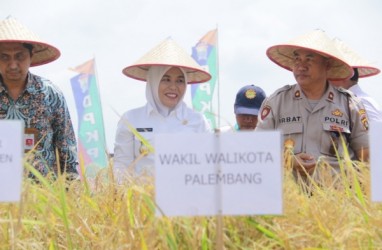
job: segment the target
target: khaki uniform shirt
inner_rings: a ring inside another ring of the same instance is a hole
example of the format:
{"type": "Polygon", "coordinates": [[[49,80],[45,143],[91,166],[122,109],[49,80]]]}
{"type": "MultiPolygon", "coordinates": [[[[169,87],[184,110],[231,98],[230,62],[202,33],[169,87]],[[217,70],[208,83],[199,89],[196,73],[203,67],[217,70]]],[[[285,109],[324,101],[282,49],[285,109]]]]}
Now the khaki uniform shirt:
{"type": "Polygon", "coordinates": [[[295,154],[303,152],[311,154],[317,159],[321,156],[325,156],[325,160],[333,167],[338,166],[338,160],[335,149],[337,149],[341,158],[344,156],[344,149],[341,137],[346,138],[346,147],[351,158],[355,160],[355,152],[363,148],[368,148],[368,119],[364,108],[361,102],[348,91],[344,89],[337,89],[330,85],[322,97],[313,108],[301,90],[298,84],[290,86],[288,85],[278,90],[263,102],[258,118],[258,122],[256,131],[271,130],[280,130],[283,136],[284,145],[289,143],[293,145],[295,154]]]}

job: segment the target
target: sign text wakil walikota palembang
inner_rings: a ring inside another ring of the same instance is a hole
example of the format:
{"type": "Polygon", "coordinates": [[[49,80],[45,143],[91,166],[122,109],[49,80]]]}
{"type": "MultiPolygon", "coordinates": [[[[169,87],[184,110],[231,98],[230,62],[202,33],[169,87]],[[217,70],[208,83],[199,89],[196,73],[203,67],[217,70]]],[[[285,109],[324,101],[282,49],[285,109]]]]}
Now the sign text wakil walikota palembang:
{"type": "MultiPolygon", "coordinates": [[[[254,152],[248,151],[250,152],[213,153],[211,152],[202,154],[202,159],[197,153],[167,154],[159,155],[159,165],[175,165],[182,166],[203,165],[230,164],[234,165],[241,164],[252,164],[256,165],[258,164],[264,166],[267,164],[273,164],[274,162],[273,156],[271,152],[254,152]]],[[[197,174],[185,174],[184,181],[186,185],[215,185],[220,183],[229,185],[232,184],[261,184],[262,181],[261,176],[261,172],[235,173],[211,173],[207,175],[197,174]]]]}
{"type": "Polygon", "coordinates": [[[239,133],[225,133],[218,136],[211,134],[169,134],[155,135],[155,146],[156,200],[161,212],[168,216],[182,216],[223,214],[230,215],[261,214],[280,214],[282,210],[281,163],[280,132],[252,133],[241,132],[239,133]]]}

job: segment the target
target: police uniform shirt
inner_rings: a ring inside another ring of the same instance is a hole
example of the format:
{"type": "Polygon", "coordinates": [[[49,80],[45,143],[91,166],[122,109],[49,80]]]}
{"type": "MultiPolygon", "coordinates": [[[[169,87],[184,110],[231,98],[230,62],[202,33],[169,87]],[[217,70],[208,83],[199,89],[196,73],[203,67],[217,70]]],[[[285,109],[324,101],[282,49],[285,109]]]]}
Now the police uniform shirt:
{"type": "Polygon", "coordinates": [[[337,89],[330,85],[328,85],[326,92],[313,108],[301,90],[298,84],[290,86],[288,85],[278,90],[263,102],[258,118],[258,123],[255,131],[272,130],[276,129],[280,130],[283,135],[284,144],[289,142],[294,148],[294,154],[305,152],[313,155],[316,159],[320,156],[326,156],[326,160],[333,166],[338,165],[338,161],[335,153],[334,146],[338,149],[340,157],[343,157],[344,153],[343,143],[341,141],[341,134],[346,139],[350,156],[355,160],[355,152],[363,148],[368,148],[368,122],[365,110],[361,102],[348,91],[343,89],[337,89]]]}
{"type": "MultiPolygon", "coordinates": [[[[204,116],[200,113],[188,108],[184,102],[182,102],[177,109],[172,111],[166,118],[153,109],[149,103],[142,107],[127,111],[121,118],[118,124],[114,148],[114,168],[118,170],[126,170],[132,162],[136,159],[143,153],[148,152],[148,148],[130,131],[127,124],[132,126],[154,147],[154,133],[191,133],[210,132],[210,128],[204,116]]],[[[135,165],[135,173],[140,174],[144,172],[152,173],[154,166],[154,154],[150,153],[137,161],[135,165]]]]}

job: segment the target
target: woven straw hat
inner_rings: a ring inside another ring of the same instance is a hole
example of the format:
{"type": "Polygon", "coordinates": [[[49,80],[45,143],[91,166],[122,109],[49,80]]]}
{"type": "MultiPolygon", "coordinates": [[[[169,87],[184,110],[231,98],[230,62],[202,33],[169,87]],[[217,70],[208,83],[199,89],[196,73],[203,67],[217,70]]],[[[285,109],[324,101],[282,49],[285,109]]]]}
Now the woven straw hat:
{"type": "Polygon", "coordinates": [[[314,30],[314,31],[298,37],[286,43],[278,45],[273,46],[267,49],[266,55],[274,62],[280,66],[288,70],[292,71],[294,58],[293,54],[295,50],[301,49],[305,49],[310,50],[323,56],[331,59],[332,63],[332,67],[328,70],[328,80],[338,80],[350,78],[353,74],[353,70],[346,62],[342,55],[337,49],[333,41],[328,37],[324,31],[320,30],[314,30]]]}
{"type": "Polygon", "coordinates": [[[136,62],[134,64],[123,69],[123,74],[134,79],[146,81],[147,79],[147,73],[150,66],[172,66],[179,67],[183,68],[187,75],[188,83],[200,83],[205,82],[211,79],[211,75],[207,72],[182,48],[177,44],[170,38],[168,38],[152,49],[146,54],[136,62]]]}
{"type": "Polygon", "coordinates": [[[358,76],[359,78],[372,76],[377,74],[380,73],[380,70],[374,66],[368,61],[361,57],[353,50],[341,40],[337,38],[334,38],[333,40],[337,48],[342,54],[346,61],[351,67],[359,69],[358,70],[358,76]]]}
{"type": "Polygon", "coordinates": [[[31,44],[33,45],[33,54],[31,62],[31,66],[36,66],[48,63],[53,61],[57,59],[60,55],[60,51],[53,46],[48,44],[42,40],[30,30],[15,19],[10,17],[1,21],[0,22],[0,42],[17,42],[31,44]]]}

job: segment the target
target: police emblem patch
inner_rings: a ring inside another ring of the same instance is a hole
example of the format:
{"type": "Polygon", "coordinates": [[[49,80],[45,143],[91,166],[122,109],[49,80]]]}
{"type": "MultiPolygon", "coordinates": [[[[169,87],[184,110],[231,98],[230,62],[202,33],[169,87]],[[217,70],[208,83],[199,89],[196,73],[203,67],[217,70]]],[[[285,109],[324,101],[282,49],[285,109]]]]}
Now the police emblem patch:
{"type": "Polygon", "coordinates": [[[252,89],[248,89],[245,93],[245,97],[248,99],[254,99],[256,96],[256,91],[252,89]]]}
{"type": "Polygon", "coordinates": [[[359,111],[359,115],[362,116],[362,115],[366,115],[366,110],[364,109],[360,109],[359,111]]]}
{"type": "Polygon", "coordinates": [[[332,101],[333,101],[334,96],[333,92],[329,92],[328,97],[329,100],[332,101]]]}
{"type": "Polygon", "coordinates": [[[339,109],[335,109],[337,110],[332,111],[332,115],[342,117],[343,115],[343,114],[339,109]]]}
{"type": "Polygon", "coordinates": [[[261,119],[263,120],[267,117],[271,110],[272,109],[268,106],[265,106],[261,112],[261,119]]]}
{"type": "Polygon", "coordinates": [[[366,115],[362,115],[364,116],[361,116],[361,121],[363,125],[363,127],[366,129],[364,130],[368,130],[369,126],[368,119],[366,115]]]}

